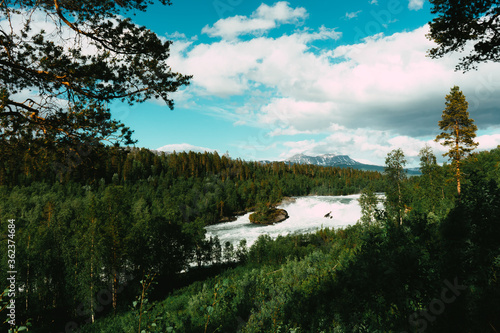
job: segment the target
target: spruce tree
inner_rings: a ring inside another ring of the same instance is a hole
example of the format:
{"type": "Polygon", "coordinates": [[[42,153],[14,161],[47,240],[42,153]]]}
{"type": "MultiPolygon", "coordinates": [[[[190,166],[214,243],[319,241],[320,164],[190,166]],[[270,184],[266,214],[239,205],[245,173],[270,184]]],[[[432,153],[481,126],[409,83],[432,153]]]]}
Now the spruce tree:
{"type": "Polygon", "coordinates": [[[468,105],[464,94],[460,91],[458,86],[454,86],[451,90],[450,94],[446,96],[446,108],[443,110],[442,119],[438,124],[442,132],[435,139],[436,142],[443,140],[442,145],[450,147],[449,151],[442,155],[450,158],[455,169],[455,175],[457,183],[457,192],[460,196],[461,188],[461,161],[473,150],[477,147],[478,143],[472,141],[476,136],[477,127],[474,123],[473,119],[469,118],[468,105]]]}

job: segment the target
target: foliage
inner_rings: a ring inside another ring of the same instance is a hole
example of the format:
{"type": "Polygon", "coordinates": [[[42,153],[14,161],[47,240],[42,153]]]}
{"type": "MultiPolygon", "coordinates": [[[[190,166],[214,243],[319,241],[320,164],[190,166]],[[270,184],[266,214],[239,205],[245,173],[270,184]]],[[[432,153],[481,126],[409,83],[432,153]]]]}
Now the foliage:
{"type": "MultiPolygon", "coordinates": [[[[147,150],[123,150],[108,146],[92,157],[93,169],[85,169],[83,162],[73,170],[62,170],[58,176],[49,172],[50,160],[38,162],[45,164],[39,170],[35,169],[35,159],[20,164],[13,158],[2,159],[5,180],[10,186],[0,186],[0,218],[2,222],[14,217],[17,222],[17,258],[19,262],[18,279],[27,292],[20,293],[18,314],[20,318],[33,318],[34,325],[50,331],[58,331],[68,322],[95,322],[110,313],[119,313],[126,310],[138,291],[137,282],[145,272],[157,273],[155,294],[159,297],[194,279],[203,277],[211,273],[202,270],[204,266],[227,267],[248,260],[248,254],[244,243],[225,252],[218,239],[205,239],[205,226],[259,206],[266,206],[286,195],[305,195],[319,186],[324,186],[334,193],[352,193],[371,182],[383,179],[380,174],[347,169],[288,165],[279,162],[273,166],[231,159],[208,153],[156,154],[147,150]],[[190,279],[182,274],[194,262],[200,270],[192,270],[190,279]]],[[[267,253],[279,254],[278,250],[267,253]]]]}
{"type": "Polygon", "coordinates": [[[385,172],[387,176],[387,186],[385,191],[386,195],[385,206],[387,211],[390,215],[395,217],[395,223],[401,225],[406,208],[406,194],[405,181],[407,177],[405,169],[406,161],[403,151],[400,149],[396,149],[387,154],[385,165],[386,163],[385,172]]]}
{"type": "Polygon", "coordinates": [[[288,217],[288,213],[282,209],[278,209],[274,207],[268,207],[265,205],[261,204],[257,205],[255,213],[250,214],[249,218],[250,222],[257,224],[267,225],[281,222],[288,217]]]}
{"type": "Polygon", "coordinates": [[[358,201],[361,208],[361,216],[360,221],[361,223],[369,225],[375,222],[376,212],[377,214],[379,200],[375,192],[370,187],[366,187],[361,193],[360,197],[358,201]]]}
{"type": "Polygon", "coordinates": [[[429,0],[433,7],[431,13],[439,15],[430,22],[430,31],[428,38],[437,43],[438,47],[431,49],[429,53],[432,58],[440,58],[451,52],[463,51],[468,45],[468,43],[473,43],[469,54],[462,58],[456,68],[466,71],[471,69],[475,69],[478,63],[489,61],[500,61],[500,38],[498,34],[500,9],[498,0],[465,1],[453,0],[429,0]]]}
{"type": "MultiPolygon", "coordinates": [[[[246,185],[244,177],[242,183],[222,181],[207,173],[199,180],[181,175],[192,172],[188,169],[171,179],[159,177],[154,181],[134,181],[119,179],[117,184],[100,182],[94,186],[71,183],[50,185],[37,182],[28,187],[0,187],[2,221],[9,218],[17,218],[19,261],[30,265],[20,265],[18,276],[30,293],[20,293],[19,304],[28,303],[28,309],[18,309],[20,317],[30,316],[37,328],[44,324],[47,331],[59,331],[70,320],[78,322],[83,332],[126,332],[139,330],[140,300],[149,299],[141,316],[141,328],[153,332],[264,332],[334,332],[413,331],[439,332],[448,331],[493,332],[499,328],[500,287],[497,277],[500,272],[500,244],[497,238],[500,195],[500,147],[491,151],[472,154],[463,160],[464,181],[461,201],[456,200],[453,185],[444,181],[452,171],[449,167],[435,165],[435,156],[429,148],[420,151],[422,176],[400,180],[406,193],[408,212],[403,215],[403,225],[396,225],[390,211],[379,211],[370,225],[360,224],[341,230],[322,229],[313,234],[276,237],[262,236],[247,250],[243,244],[235,249],[214,239],[204,240],[202,215],[194,219],[179,202],[193,202],[187,187],[198,191],[205,186],[211,190],[200,201],[204,201],[214,193],[225,194],[223,183],[230,189],[246,185]],[[144,293],[138,281],[147,267],[159,272],[155,293],[144,293]],[[123,263],[118,279],[116,315],[111,315],[114,276],[111,269],[114,249],[123,263]],[[113,219],[122,221],[125,232],[122,247],[105,240],[120,230],[113,226],[113,219]],[[189,261],[198,260],[201,267],[180,273],[189,261]],[[55,318],[53,326],[48,326],[41,318],[55,318]],[[156,253],[153,248],[160,246],[170,250],[156,253]],[[110,295],[107,305],[101,304],[106,294],[110,295]],[[133,310],[129,307],[134,299],[138,302],[133,310]],[[91,322],[91,313],[95,316],[94,324],[82,325],[91,322]],[[89,311],[93,300],[94,312],[89,311]]],[[[263,166],[255,166],[250,177],[272,177],[263,166]]],[[[292,181],[296,179],[285,168],[282,176],[292,181]]],[[[229,171],[224,177],[236,179],[229,171]]],[[[216,199],[210,202],[218,209],[216,199]]],[[[171,175],[178,169],[168,169],[171,175]]]]}
{"type": "MultiPolygon", "coordinates": [[[[321,306],[319,302],[311,302],[308,297],[311,292],[319,296],[322,286],[334,273],[340,262],[345,262],[352,253],[353,244],[349,242],[359,231],[354,227],[343,232],[326,229],[314,234],[280,237],[276,240],[263,236],[250,248],[248,264],[228,271],[216,277],[197,283],[178,291],[163,301],[159,302],[153,312],[157,311],[162,314],[163,319],[158,325],[159,331],[188,332],[238,331],[247,332],[276,331],[296,327],[301,323],[313,322],[326,313],[324,309],[312,318],[302,311],[305,306],[312,311],[311,305],[321,306]],[[278,262],[274,260],[279,252],[283,256],[278,262]],[[291,320],[297,320],[296,324],[287,323],[291,320]]],[[[110,321],[104,321],[90,327],[84,327],[83,333],[90,329],[94,332],[106,331],[110,321]]],[[[128,314],[115,318],[115,323],[127,322],[128,314]]],[[[313,332],[315,326],[310,326],[313,332]]]]}
{"type": "MultiPolygon", "coordinates": [[[[2,86],[0,93],[0,118],[1,126],[0,139],[3,145],[8,143],[14,148],[20,145],[19,151],[35,146],[53,147],[59,145],[72,148],[81,143],[92,146],[103,140],[128,144],[133,143],[130,130],[111,117],[107,103],[118,99],[132,104],[154,98],[161,98],[172,109],[173,102],[169,95],[188,83],[190,77],[172,71],[168,64],[170,41],[164,41],[146,27],[137,26],[126,15],[135,10],[144,11],[153,1],[136,0],[132,1],[93,0],[89,1],[57,1],[8,0],[0,3],[1,20],[0,25],[0,79],[2,86]],[[27,99],[22,97],[26,91],[30,92],[27,99]]],[[[170,5],[170,0],[159,0],[164,5],[170,5]]]]}
{"type": "Polygon", "coordinates": [[[429,146],[422,148],[419,154],[420,158],[420,165],[421,177],[413,177],[409,179],[411,189],[410,194],[411,198],[408,207],[410,214],[417,215],[423,215],[427,217],[429,221],[437,222],[445,218],[454,205],[456,190],[448,179],[453,178],[452,171],[449,165],[439,166],[436,161],[436,157],[429,146]]]}

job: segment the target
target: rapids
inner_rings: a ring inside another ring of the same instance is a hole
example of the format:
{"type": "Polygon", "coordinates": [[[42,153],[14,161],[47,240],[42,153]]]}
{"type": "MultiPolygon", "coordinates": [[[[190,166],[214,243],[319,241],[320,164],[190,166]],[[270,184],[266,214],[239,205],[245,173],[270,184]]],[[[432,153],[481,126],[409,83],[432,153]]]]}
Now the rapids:
{"type": "Polygon", "coordinates": [[[322,228],[340,228],[354,224],[361,218],[361,208],[358,202],[360,195],[339,196],[316,196],[296,197],[294,202],[288,202],[278,206],[278,207],[286,210],[289,215],[288,219],[280,223],[268,226],[255,225],[249,222],[249,213],[238,217],[236,221],[213,225],[206,227],[206,237],[211,237],[218,236],[221,243],[230,242],[236,247],[242,238],[247,240],[247,246],[251,246],[260,235],[267,234],[273,238],[275,238],[279,235],[310,233],[322,228]]]}

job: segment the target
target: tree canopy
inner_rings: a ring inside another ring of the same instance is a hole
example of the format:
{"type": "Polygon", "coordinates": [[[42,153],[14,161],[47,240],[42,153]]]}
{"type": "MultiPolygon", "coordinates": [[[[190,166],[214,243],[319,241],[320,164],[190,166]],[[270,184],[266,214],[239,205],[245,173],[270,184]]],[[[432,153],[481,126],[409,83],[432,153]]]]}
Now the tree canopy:
{"type": "MultiPolygon", "coordinates": [[[[8,142],[42,140],[45,145],[56,142],[92,142],[105,140],[115,143],[132,143],[131,131],[118,121],[111,119],[108,103],[119,100],[133,104],[154,98],[163,100],[172,109],[174,104],[169,94],[188,84],[190,77],[173,71],[168,65],[170,41],[164,41],[148,28],[134,24],[126,15],[133,10],[144,11],[154,0],[84,0],[77,1],[55,0],[5,0],[0,2],[0,123],[0,140],[8,142]]],[[[159,0],[164,5],[170,5],[170,0],[159,0]]]]}
{"type": "Polygon", "coordinates": [[[460,61],[455,69],[467,71],[471,69],[475,69],[478,63],[489,61],[500,61],[500,1],[496,0],[467,1],[455,0],[429,0],[433,6],[432,13],[438,15],[430,24],[430,29],[429,38],[437,43],[438,47],[431,49],[429,53],[432,58],[440,58],[451,52],[464,51],[469,42],[473,42],[473,48],[468,55],[460,59],[460,61]]]}

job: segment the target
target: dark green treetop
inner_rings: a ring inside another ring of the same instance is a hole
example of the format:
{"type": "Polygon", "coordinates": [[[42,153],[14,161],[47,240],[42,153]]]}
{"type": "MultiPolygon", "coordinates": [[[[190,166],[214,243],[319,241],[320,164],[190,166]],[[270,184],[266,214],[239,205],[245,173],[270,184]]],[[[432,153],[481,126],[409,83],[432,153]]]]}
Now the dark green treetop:
{"type": "MultiPolygon", "coordinates": [[[[62,141],[103,141],[132,143],[130,130],[111,118],[108,103],[119,100],[133,104],[155,98],[163,100],[172,109],[174,104],[169,94],[189,83],[190,77],[172,71],[168,64],[170,41],[163,41],[153,32],[132,22],[126,15],[133,10],[144,11],[154,0],[41,0],[5,0],[0,2],[0,139],[9,141],[43,139],[46,144],[62,141]]],[[[164,5],[170,5],[170,0],[159,0],[164,5]]]]}
{"type": "Polygon", "coordinates": [[[475,69],[477,63],[489,61],[500,61],[500,0],[473,0],[469,1],[457,0],[429,0],[433,6],[432,13],[438,15],[430,24],[430,31],[428,38],[436,42],[439,45],[428,52],[432,58],[440,58],[447,54],[452,52],[463,51],[469,42],[473,43],[473,47],[469,54],[462,58],[456,68],[458,70],[462,70],[467,71],[471,69],[475,69]]]}

